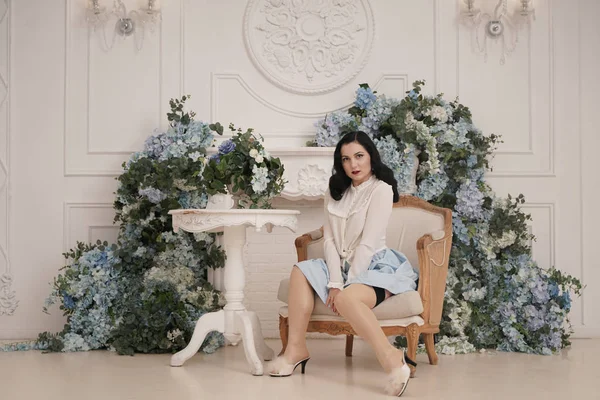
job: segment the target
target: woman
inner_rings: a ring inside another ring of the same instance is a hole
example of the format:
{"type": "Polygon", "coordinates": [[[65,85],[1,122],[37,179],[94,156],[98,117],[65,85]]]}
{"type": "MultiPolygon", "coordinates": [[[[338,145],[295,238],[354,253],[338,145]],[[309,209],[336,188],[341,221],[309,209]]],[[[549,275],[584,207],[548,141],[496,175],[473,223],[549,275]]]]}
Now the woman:
{"type": "Polygon", "coordinates": [[[329,181],[329,190],[325,197],[324,249],[325,259],[307,260],[296,264],[291,273],[288,303],[289,329],[288,344],[284,354],[276,359],[269,367],[270,376],[289,376],[300,363],[303,373],[309,357],[306,341],[306,330],[314,305],[314,291],[329,308],[349,321],[357,334],[372,346],[380,363],[389,376],[386,392],[400,397],[407,385],[411,369],[406,365],[404,352],[392,346],[380,327],[372,309],[390,296],[410,290],[415,290],[418,273],[412,267],[404,255],[386,247],[386,232],[393,205],[399,198],[396,181],[391,170],[383,164],[374,143],[367,134],[358,131],[348,133],[340,140],[335,149],[333,173],[329,181]]]}

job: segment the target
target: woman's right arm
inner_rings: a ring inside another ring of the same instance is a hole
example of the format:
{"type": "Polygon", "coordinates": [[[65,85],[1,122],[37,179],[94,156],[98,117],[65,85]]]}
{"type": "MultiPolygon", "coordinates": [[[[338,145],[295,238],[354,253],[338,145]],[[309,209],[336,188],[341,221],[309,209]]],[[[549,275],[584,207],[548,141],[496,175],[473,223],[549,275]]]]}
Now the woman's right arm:
{"type": "Polygon", "coordinates": [[[323,234],[324,240],[324,253],[325,259],[329,272],[329,281],[326,288],[332,288],[343,289],[343,280],[340,267],[341,263],[341,259],[335,245],[332,230],[329,219],[329,215],[327,206],[329,199],[329,193],[325,193],[325,208],[324,212],[325,218],[323,234]]]}

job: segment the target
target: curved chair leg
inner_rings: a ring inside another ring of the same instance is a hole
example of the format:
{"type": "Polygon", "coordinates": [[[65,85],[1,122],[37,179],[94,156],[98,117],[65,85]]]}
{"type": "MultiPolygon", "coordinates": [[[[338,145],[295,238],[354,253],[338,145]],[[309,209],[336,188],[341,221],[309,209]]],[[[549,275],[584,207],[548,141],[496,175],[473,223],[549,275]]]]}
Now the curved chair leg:
{"type": "Polygon", "coordinates": [[[434,334],[432,333],[425,333],[427,334],[423,334],[423,337],[430,364],[433,365],[437,365],[438,363],[438,357],[435,350],[434,338],[434,334]]]}
{"type": "MultiPolygon", "coordinates": [[[[407,356],[412,360],[416,361],[416,352],[418,344],[419,332],[418,325],[413,323],[406,327],[407,347],[407,356]]],[[[411,377],[414,377],[416,373],[416,367],[410,366],[411,372],[411,377]]]]}
{"type": "Polygon", "coordinates": [[[280,336],[282,344],[282,349],[279,355],[282,355],[285,351],[288,343],[289,327],[288,322],[288,318],[280,315],[279,318],[279,324],[280,336]]]}
{"type": "Polygon", "coordinates": [[[353,343],[354,335],[346,335],[346,345],[345,354],[347,357],[351,357],[352,355],[353,347],[353,343]]]}

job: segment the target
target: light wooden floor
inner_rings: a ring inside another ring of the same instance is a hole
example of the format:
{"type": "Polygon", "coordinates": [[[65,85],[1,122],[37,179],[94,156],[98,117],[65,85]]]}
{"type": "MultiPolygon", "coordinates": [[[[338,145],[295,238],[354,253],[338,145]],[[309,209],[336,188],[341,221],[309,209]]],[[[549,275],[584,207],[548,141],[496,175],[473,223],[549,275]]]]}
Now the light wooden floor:
{"type": "MultiPolygon", "coordinates": [[[[379,367],[372,351],[360,340],[355,341],[355,355],[351,358],[344,357],[344,341],[315,339],[308,342],[312,357],[307,366],[306,375],[300,375],[300,368],[289,378],[256,377],[249,374],[242,347],[226,347],[211,355],[199,354],[188,361],[183,367],[175,368],[169,366],[169,355],[139,355],[128,357],[105,351],[59,354],[42,354],[38,352],[0,353],[0,400],[84,400],[247,399],[302,399],[319,400],[380,399],[391,398],[383,394],[384,374],[379,367]]],[[[502,352],[451,356],[440,356],[439,366],[430,366],[425,355],[419,355],[417,377],[411,380],[403,398],[447,400],[493,399],[576,400],[600,399],[600,339],[588,340],[575,340],[572,347],[555,356],[537,356],[502,352]]],[[[269,344],[277,353],[280,348],[279,341],[269,340],[269,344]]]]}

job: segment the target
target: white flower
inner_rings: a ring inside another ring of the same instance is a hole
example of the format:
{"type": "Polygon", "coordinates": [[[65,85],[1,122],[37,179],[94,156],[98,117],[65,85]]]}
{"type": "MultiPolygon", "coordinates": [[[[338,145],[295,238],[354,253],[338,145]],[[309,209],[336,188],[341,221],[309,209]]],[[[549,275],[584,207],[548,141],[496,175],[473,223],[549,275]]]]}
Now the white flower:
{"type": "Polygon", "coordinates": [[[262,163],[264,160],[263,156],[259,154],[255,158],[256,163],[262,163]]]}
{"type": "Polygon", "coordinates": [[[194,232],[193,235],[196,241],[203,241],[207,242],[212,243],[213,239],[212,238],[208,233],[204,232],[194,232]]]}
{"type": "Polygon", "coordinates": [[[477,288],[473,288],[469,291],[463,292],[463,298],[468,301],[474,302],[475,301],[479,301],[484,299],[487,293],[487,287],[483,287],[478,289],[477,288]]]}
{"type": "Polygon", "coordinates": [[[256,158],[259,154],[258,150],[254,149],[252,149],[249,151],[249,155],[253,158],[256,159],[256,158]]]}
{"type": "Polygon", "coordinates": [[[430,109],[428,110],[423,114],[426,116],[430,116],[432,119],[437,120],[442,123],[446,123],[448,120],[448,115],[444,107],[438,106],[434,106],[430,109]]]}
{"type": "Polygon", "coordinates": [[[170,331],[167,333],[167,337],[170,341],[174,342],[176,338],[177,338],[182,335],[182,334],[181,330],[177,329],[170,331]]]}
{"type": "Polygon", "coordinates": [[[474,276],[478,276],[479,274],[478,272],[473,266],[470,262],[467,261],[462,264],[464,269],[467,271],[468,271],[474,275],[474,276]]]}
{"type": "Polygon", "coordinates": [[[257,167],[257,165],[254,165],[252,170],[253,174],[252,180],[251,182],[253,190],[257,194],[262,192],[267,189],[268,181],[268,169],[265,167],[257,167]]]}
{"type": "Polygon", "coordinates": [[[196,161],[203,157],[203,154],[197,151],[195,152],[189,153],[189,155],[188,155],[191,160],[195,162],[196,161]]]}
{"type": "MultiPolygon", "coordinates": [[[[176,179],[173,181],[173,185],[177,188],[183,191],[188,191],[188,192],[196,190],[198,190],[198,188],[194,186],[188,185],[186,180],[184,179],[176,179]]],[[[200,173],[202,172],[201,170],[200,173]]]]}
{"type": "Polygon", "coordinates": [[[436,351],[441,354],[451,355],[456,354],[464,354],[474,352],[477,350],[468,340],[467,336],[453,337],[443,336],[435,345],[436,351]]]}
{"type": "Polygon", "coordinates": [[[517,235],[514,231],[510,230],[511,231],[507,231],[503,232],[502,237],[497,239],[496,241],[497,243],[497,247],[500,249],[507,247],[511,245],[516,241],[517,235]]]}

